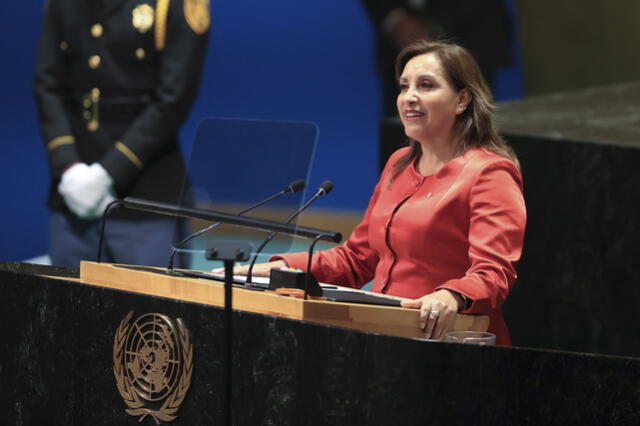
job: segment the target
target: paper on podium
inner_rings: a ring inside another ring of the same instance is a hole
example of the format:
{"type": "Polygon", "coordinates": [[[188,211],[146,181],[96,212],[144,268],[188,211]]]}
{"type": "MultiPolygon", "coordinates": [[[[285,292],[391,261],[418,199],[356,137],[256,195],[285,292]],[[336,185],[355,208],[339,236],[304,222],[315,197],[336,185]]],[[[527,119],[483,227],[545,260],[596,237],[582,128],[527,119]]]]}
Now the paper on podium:
{"type": "MultiPolygon", "coordinates": [[[[390,306],[400,306],[400,301],[406,299],[397,297],[350,288],[336,285],[320,283],[323,293],[323,297],[330,301],[339,302],[359,303],[390,306]]],[[[201,271],[191,271],[183,273],[184,275],[224,281],[224,274],[220,274],[201,271]]],[[[254,277],[252,279],[252,285],[260,289],[268,289],[270,284],[270,277],[254,277]]],[[[233,284],[246,284],[246,275],[233,275],[233,284]]]]}

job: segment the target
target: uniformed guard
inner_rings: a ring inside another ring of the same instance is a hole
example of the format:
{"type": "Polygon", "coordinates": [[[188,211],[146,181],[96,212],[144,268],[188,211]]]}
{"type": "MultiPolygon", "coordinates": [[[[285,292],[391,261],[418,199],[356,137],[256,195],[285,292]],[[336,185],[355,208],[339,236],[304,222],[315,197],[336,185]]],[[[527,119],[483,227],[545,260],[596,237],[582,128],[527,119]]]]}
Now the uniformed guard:
{"type": "MultiPolygon", "coordinates": [[[[53,264],[77,266],[81,259],[94,259],[96,251],[100,217],[107,204],[115,197],[131,196],[173,203],[178,201],[185,174],[177,134],[188,113],[196,95],[205,56],[210,20],[209,0],[49,0],[45,2],[44,16],[35,68],[35,92],[42,135],[49,162],[52,178],[47,204],[51,211],[50,234],[50,254],[53,264]]],[[[111,262],[164,265],[174,236],[174,220],[122,211],[117,218],[109,221],[106,254],[111,262]]]]}

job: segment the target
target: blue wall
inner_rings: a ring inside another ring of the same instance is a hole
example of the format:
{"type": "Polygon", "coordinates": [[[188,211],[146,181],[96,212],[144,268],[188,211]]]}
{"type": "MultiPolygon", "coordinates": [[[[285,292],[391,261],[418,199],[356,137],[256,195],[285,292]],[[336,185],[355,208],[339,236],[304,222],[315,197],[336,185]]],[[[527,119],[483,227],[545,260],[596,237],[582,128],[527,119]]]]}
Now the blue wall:
{"type": "Polygon", "coordinates": [[[39,135],[32,92],[32,77],[35,52],[42,6],[41,1],[31,1],[18,3],[0,2],[0,47],[4,53],[0,73],[0,141],[2,148],[0,156],[0,181],[3,185],[1,194],[3,202],[0,211],[2,233],[0,240],[0,259],[19,260],[45,252],[46,236],[46,211],[44,207],[44,198],[48,184],[47,165],[39,135]]]}
{"type": "MultiPolygon", "coordinates": [[[[377,177],[378,121],[382,110],[378,78],[376,74],[373,30],[358,0],[326,0],[319,2],[302,2],[298,0],[244,0],[222,1],[212,0],[212,29],[208,55],[199,97],[189,120],[182,130],[183,149],[188,156],[197,124],[202,118],[211,116],[313,121],[321,128],[310,185],[313,189],[324,179],[331,179],[337,184],[332,194],[319,202],[318,206],[355,210],[364,210],[377,177]]],[[[0,178],[3,183],[2,194],[4,202],[0,213],[3,229],[0,241],[0,259],[21,260],[46,252],[47,214],[44,202],[49,180],[46,161],[39,135],[31,86],[36,42],[39,32],[42,0],[31,0],[19,3],[3,1],[0,6],[0,44],[3,54],[3,65],[0,69],[0,139],[4,148],[0,157],[0,178]]],[[[506,73],[500,96],[504,98],[518,96],[518,73],[506,73]]]]}

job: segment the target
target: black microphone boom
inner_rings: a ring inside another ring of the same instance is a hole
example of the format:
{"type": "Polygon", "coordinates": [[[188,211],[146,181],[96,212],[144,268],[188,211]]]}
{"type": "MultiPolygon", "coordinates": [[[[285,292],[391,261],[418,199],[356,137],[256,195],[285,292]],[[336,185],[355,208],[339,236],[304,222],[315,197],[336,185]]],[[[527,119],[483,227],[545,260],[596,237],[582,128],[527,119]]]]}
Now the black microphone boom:
{"type": "MultiPolygon", "coordinates": [[[[320,186],[315,194],[299,209],[295,213],[291,215],[285,223],[289,224],[294,219],[316,200],[320,197],[329,193],[333,189],[334,185],[330,180],[325,180],[320,186]]],[[[268,235],[258,248],[257,248],[248,270],[246,280],[245,282],[248,287],[251,283],[253,268],[259,255],[264,248],[275,236],[278,232],[274,231],[268,235]]],[[[313,238],[325,239],[319,235],[318,235],[313,238]]]]}
{"type": "Polygon", "coordinates": [[[193,219],[201,219],[212,222],[221,222],[242,227],[267,231],[273,231],[291,235],[295,235],[307,238],[314,238],[319,235],[324,235],[322,239],[326,241],[330,241],[338,243],[342,240],[342,236],[340,232],[327,231],[314,228],[293,226],[285,223],[278,222],[256,218],[242,216],[209,210],[193,208],[189,208],[172,204],[159,202],[131,197],[125,197],[124,200],[116,200],[112,204],[119,204],[126,208],[154,213],[164,215],[182,217],[193,219]]]}
{"type": "MultiPolygon", "coordinates": [[[[306,187],[306,181],[303,179],[298,179],[293,181],[283,190],[267,198],[244,209],[237,214],[241,215],[247,212],[263,205],[285,194],[298,192],[306,187]]],[[[179,249],[183,247],[187,242],[195,238],[220,226],[223,222],[218,222],[189,235],[177,244],[172,250],[168,260],[167,267],[168,270],[172,270],[175,256],[179,249]]]]}

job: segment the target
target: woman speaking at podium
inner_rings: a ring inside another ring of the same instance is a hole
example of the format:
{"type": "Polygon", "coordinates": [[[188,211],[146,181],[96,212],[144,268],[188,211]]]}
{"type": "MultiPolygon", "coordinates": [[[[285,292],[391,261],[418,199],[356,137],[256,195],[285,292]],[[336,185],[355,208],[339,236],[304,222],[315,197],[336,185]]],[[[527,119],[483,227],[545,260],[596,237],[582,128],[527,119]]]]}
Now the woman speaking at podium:
{"type": "MultiPolygon", "coordinates": [[[[404,307],[420,309],[420,325],[426,338],[440,339],[457,312],[488,315],[490,319],[489,331],[496,334],[498,344],[511,344],[501,308],[516,278],[515,266],[521,255],[526,218],[521,175],[515,153],[497,133],[492,118],[492,97],[478,65],[467,50],[453,43],[421,41],[402,49],[396,60],[396,75],[400,86],[396,106],[410,144],[392,155],[383,171],[362,221],[343,245],[319,252],[313,257],[312,274],[320,281],[359,288],[373,279],[372,291],[414,299],[403,303],[404,307]]],[[[286,266],[306,270],[308,253],[279,254],[254,269],[254,275],[267,275],[271,268],[286,266]]]]}

